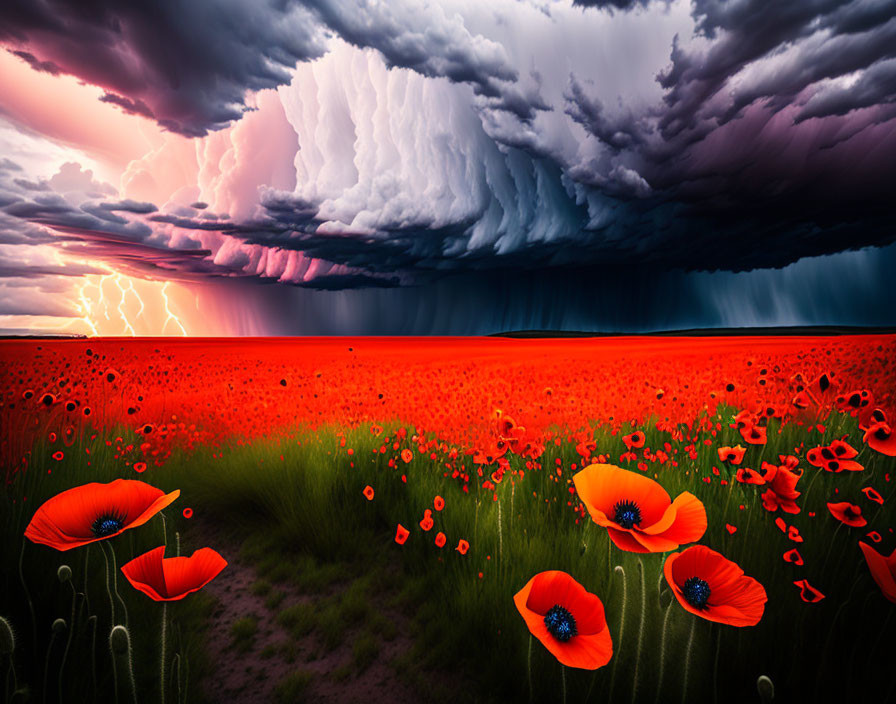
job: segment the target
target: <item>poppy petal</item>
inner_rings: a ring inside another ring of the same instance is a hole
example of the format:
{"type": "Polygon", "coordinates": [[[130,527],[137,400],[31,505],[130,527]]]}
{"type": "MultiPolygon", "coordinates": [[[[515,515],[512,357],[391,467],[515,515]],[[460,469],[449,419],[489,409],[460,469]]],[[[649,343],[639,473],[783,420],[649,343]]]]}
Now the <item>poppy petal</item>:
{"type": "Polygon", "coordinates": [[[863,542],[858,542],[863,553],[869,569],[874,580],[878,585],[885,598],[896,604],[896,549],[887,559],[869,545],[863,542]]]}
{"type": "MultiPolygon", "coordinates": [[[[689,492],[684,492],[675,499],[671,507],[675,509],[675,519],[671,526],[659,536],[678,545],[694,542],[701,539],[707,528],[707,517],[705,508],[702,502],[689,492]]],[[[649,531],[645,529],[645,533],[649,531]]]]}
{"type": "Polygon", "coordinates": [[[800,588],[800,596],[803,601],[807,603],[816,603],[824,599],[825,595],[811,585],[806,579],[794,581],[794,584],[800,588]]]}

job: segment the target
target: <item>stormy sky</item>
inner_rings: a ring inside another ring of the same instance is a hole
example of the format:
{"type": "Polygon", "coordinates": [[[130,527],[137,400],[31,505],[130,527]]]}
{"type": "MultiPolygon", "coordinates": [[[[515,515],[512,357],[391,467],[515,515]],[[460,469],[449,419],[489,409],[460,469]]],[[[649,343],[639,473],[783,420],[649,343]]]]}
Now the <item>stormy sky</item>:
{"type": "Polygon", "coordinates": [[[85,2],[6,0],[0,17],[0,330],[172,334],[171,315],[191,334],[479,334],[526,328],[629,331],[722,326],[895,324],[896,219],[896,0],[762,2],[758,0],[557,0],[342,2],[338,0],[92,0],[85,2]]]}

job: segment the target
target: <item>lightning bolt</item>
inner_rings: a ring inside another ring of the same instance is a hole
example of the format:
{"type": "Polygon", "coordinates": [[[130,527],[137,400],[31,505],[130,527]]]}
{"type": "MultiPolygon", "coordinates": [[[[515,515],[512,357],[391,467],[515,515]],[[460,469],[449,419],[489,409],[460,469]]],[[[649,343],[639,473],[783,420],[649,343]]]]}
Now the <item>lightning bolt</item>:
{"type": "Polygon", "coordinates": [[[117,308],[119,315],[124,323],[124,331],[129,333],[133,338],[137,335],[133,327],[123,309],[125,304],[126,290],[121,284],[121,274],[119,273],[114,276],[113,281],[119,290],[120,294],[120,299],[117,308]]]}
{"type": "Polygon", "coordinates": [[[90,328],[93,336],[99,336],[98,328],[92,318],[92,304],[86,293],[87,287],[91,285],[89,279],[85,279],[80,287],[78,308],[83,317],[79,318],[90,328]]]}
{"type": "Polygon", "coordinates": [[[171,282],[166,282],[161,289],[161,293],[164,300],[164,309],[167,315],[165,322],[162,329],[163,333],[169,322],[173,320],[176,325],[180,328],[182,336],[186,337],[187,333],[184,327],[179,320],[170,309],[169,304],[169,300],[167,294],[167,289],[171,282]]]}

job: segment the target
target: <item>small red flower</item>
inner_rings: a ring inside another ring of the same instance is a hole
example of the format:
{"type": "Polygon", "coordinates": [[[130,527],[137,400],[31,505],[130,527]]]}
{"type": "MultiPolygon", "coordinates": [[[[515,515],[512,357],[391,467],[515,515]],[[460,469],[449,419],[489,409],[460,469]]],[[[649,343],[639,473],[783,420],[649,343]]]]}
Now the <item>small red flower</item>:
{"type": "Polygon", "coordinates": [[[410,449],[404,448],[401,453],[401,459],[406,463],[410,463],[413,457],[413,454],[410,449]]]}
{"type": "Polygon", "coordinates": [[[147,466],[145,462],[138,462],[133,465],[134,472],[140,473],[144,472],[147,468],[147,466]]]}
{"type": "Polygon", "coordinates": [[[730,533],[728,534],[733,534],[737,531],[737,527],[730,524],[726,524],[726,530],[730,533]]]}
{"type": "Polygon", "coordinates": [[[646,439],[644,433],[640,431],[636,431],[633,433],[623,437],[623,442],[630,451],[633,448],[637,449],[643,447],[646,439]]]}
{"type": "Polygon", "coordinates": [[[551,653],[562,665],[589,670],[595,670],[605,665],[612,657],[612,641],[606,621],[602,601],[595,595],[590,593],[567,573],[558,571],[547,571],[535,575],[514,597],[514,602],[530,631],[551,653]]]}
{"type": "Polygon", "coordinates": [[[718,449],[719,460],[723,462],[727,462],[733,465],[738,465],[742,462],[746,449],[742,445],[738,445],[734,447],[725,446],[718,449]]]}
{"type": "Polygon", "coordinates": [[[864,442],[870,447],[880,453],[889,456],[896,456],[896,434],[886,422],[880,422],[872,425],[867,429],[864,435],[864,442]]]}
{"type": "Polygon", "coordinates": [[[882,539],[881,535],[876,531],[871,531],[865,536],[869,538],[876,543],[880,543],[882,539]]]}
{"type": "Polygon", "coordinates": [[[791,549],[784,553],[783,558],[786,562],[792,563],[798,566],[804,565],[803,559],[800,554],[796,549],[791,549]]]}
{"type": "Polygon", "coordinates": [[[871,487],[866,487],[861,490],[869,500],[879,504],[883,504],[884,500],[878,492],[871,487]]]}
{"type": "Polygon", "coordinates": [[[840,502],[836,503],[827,503],[827,507],[832,515],[844,524],[851,527],[861,527],[867,525],[867,521],[861,514],[861,507],[847,502],[840,502]]]}
{"type": "Polygon", "coordinates": [[[368,484],[363,490],[363,495],[368,501],[372,501],[374,497],[375,493],[373,488],[368,484]]]}
{"type": "Polygon", "coordinates": [[[183,510],[182,514],[185,519],[191,519],[193,515],[193,509],[188,507],[183,510]]]}
{"type": "Polygon", "coordinates": [[[801,580],[793,581],[796,586],[800,587],[800,596],[803,601],[809,603],[816,603],[825,598],[825,595],[815,588],[811,586],[807,580],[803,579],[801,580]]]}
{"type": "Polygon", "coordinates": [[[57,451],[52,454],[52,458],[57,461],[61,461],[64,457],[64,453],[61,451],[57,451]]]}
{"type": "Polygon", "coordinates": [[[440,548],[444,547],[446,543],[447,539],[443,532],[438,532],[435,539],[435,545],[440,548]]]}
{"type": "Polygon", "coordinates": [[[164,558],[165,546],[160,546],[134,559],[122,566],[121,570],[132,586],[156,601],[167,601],[180,600],[190,593],[197,591],[205,586],[221,572],[228,563],[212,548],[202,548],[196,551],[189,557],[164,558]]]}
{"type": "Polygon", "coordinates": [[[437,495],[434,499],[434,507],[436,511],[440,511],[444,509],[445,503],[444,499],[440,496],[437,495]]]}
{"type": "Polygon", "coordinates": [[[395,542],[402,546],[405,543],[410,533],[407,529],[398,523],[395,538],[395,542]]]}
{"type": "Polygon", "coordinates": [[[463,539],[460,539],[455,549],[457,551],[462,555],[465,555],[469,549],[469,542],[463,539]]]}
{"type": "Polygon", "coordinates": [[[428,531],[434,526],[434,522],[431,516],[431,511],[427,508],[424,513],[424,517],[419,524],[422,530],[428,531]]]}

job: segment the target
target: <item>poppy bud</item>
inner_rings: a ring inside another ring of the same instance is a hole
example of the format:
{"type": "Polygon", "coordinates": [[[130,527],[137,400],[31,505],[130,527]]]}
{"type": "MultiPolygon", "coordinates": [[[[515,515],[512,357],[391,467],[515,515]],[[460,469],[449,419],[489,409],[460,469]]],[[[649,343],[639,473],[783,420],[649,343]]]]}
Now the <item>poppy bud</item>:
{"type": "Polygon", "coordinates": [[[764,703],[771,702],[774,698],[774,685],[772,681],[768,676],[762,675],[757,680],[757,689],[761,699],[764,703]]]}
{"type": "Polygon", "coordinates": [[[9,621],[0,615],[0,654],[4,655],[13,653],[15,649],[15,634],[9,621]]]}
{"type": "Polygon", "coordinates": [[[71,568],[67,565],[63,564],[58,568],[57,573],[58,580],[63,584],[71,580],[72,574],[71,568]]]}
{"type": "Polygon", "coordinates": [[[67,624],[65,620],[60,617],[53,622],[52,627],[52,631],[57,634],[60,634],[66,630],[67,624]]]}
{"type": "Polygon", "coordinates": [[[127,628],[121,625],[117,625],[112,630],[110,634],[110,647],[114,655],[126,655],[130,649],[130,640],[127,628]]]}

